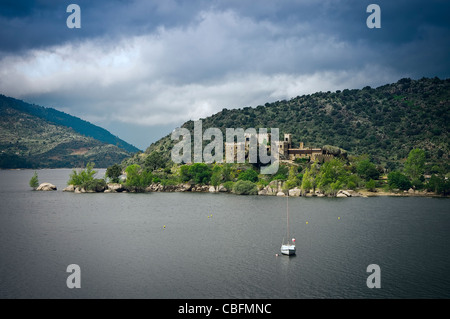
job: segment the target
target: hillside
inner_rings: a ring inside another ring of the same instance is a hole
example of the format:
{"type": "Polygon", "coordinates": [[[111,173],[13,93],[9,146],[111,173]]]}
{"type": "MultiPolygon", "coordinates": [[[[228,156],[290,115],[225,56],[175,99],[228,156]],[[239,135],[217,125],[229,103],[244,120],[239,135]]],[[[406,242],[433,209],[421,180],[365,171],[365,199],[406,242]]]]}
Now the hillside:
{"type": "MultiPolygon", "coordinates": [[[[285,133],[292,133],[294,146],[303,141],[305,146],[318,147],[326,145],[333,145],[347,150],[350,155],[368,154],[372,161],[390,170],[401,167],[411,149],[420,148],[425,150],[429,165],[436,164],[448,166],[449,151],[450,95],[450,79],[445,80],[424,78],[419,80],[403,79],[395,83],[375,88],[366,87],[360,90],[356,89],[331,92],[320,92],[309,95],[298,96],[289,100],[279,101],[258,106],[230,110],[226,109],[203,120],[203,128],[216,127],[224,131],[226,127],[235,128],[264,128],[279,127],[281,136],[285,133]]],[[[149,146],[144,154],[149,154],[154,151],[161,152],[167,159],[170,155],[170,151],[174,144],[171,140],[170,134],[149,146]]],[[[146,155],[142,154],[129,159],[125,163],[142,163],[146,155]]],[[[193,131],[193,122],[189,121],[181,125],[193,131]]]]}
{"type": "MultiPolygon", "coordinates": [[[[55,123],[67,121],[74,119],[74,125],[79,125],[88,128],[93,127],[92,131],[102,132],[102,129],[79,119],[52,109],[49,109],[27,104],[27,103],[0,95],[0,168],[46,168],[79,167],[85,166],[89,162],[94,162],[97,167],[107,167],[130,156],[130,152],[117,146],[78,133],[75,129],[55,123]],[[43,118],[46,113],[48,119],[43,118]]],[[[102,136],[112,135],[108,132],[102,136]]]]}
{"type": "Polygon", "coordinates": [[[54,124],[71,128],[76,132],[80,134],[94,139],[104,143],[114,145],[131,153],[138,152],[139,149],[115,136],[105,129],[90,123],[79,118],[54,109],[30,104],[13,98],[4,96],[0,94],[0,107],[7,107],[12,108],[20,112],[26,113],[54,124]]]}

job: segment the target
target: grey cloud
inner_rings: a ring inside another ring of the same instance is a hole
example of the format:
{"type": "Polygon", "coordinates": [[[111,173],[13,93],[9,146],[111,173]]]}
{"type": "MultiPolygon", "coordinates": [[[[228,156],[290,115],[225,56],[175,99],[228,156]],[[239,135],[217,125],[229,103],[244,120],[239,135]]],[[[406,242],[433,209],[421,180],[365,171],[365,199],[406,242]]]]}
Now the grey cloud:
{"type": "MultiPolygon", "coordinates": [[[[382,29],[370,30],[365,25],[367,1],[268,1],[135,1],[78,1],[82,9],[82,30],[70,30],[65,27],[65,2],[53,6],[45,2],[31,2],[31,7],[23,13],[20,7],[11,6],[6,11],[4,1],[0,6],[0,92],[31,102],[55,107],[105,126],[144,132],[146,128],[178,125],[186,120],[207,116],[221,109],[261,104],[312,92],[380,85],[396,81],[402,77],[449,76],[449,23],[445,13],[449,5],[433,0],[425,6],[417,1],[378,1],[382,9],[382,29]]],[[[142,142],[129,141],[143,147],[142,142]]],[[[148,130],[155,136],[155,130],[148,130]]]]}

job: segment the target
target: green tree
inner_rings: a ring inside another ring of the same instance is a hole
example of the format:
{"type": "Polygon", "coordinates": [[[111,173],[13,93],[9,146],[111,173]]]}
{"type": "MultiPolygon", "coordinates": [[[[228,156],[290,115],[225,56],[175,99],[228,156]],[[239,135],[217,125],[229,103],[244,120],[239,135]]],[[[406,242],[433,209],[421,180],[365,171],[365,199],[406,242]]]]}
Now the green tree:
{"type": "Polygon", "coordinates": [[[112,183],[119,183],[119,178],[122,174],[122,169],[120,165],[116,164],[113,165],[107,168],[105,175],[106,177],[110,179],[112,183]]]}
{"type": "Polygon", "coordinates": [[[73,170],[69,177],[68,185],[81,186],[94,180],[94,176],[98,173],[93,169],[95,164],[91,162],[87,164],[85,169],[79,172],[75,170],[73,170]]]}
{"type": "Polygon", "coordinates": [[[256,195],[258,194],[258,190],[256,184],[250,181],[244,180],[238,180],[234,185],[233,190],[235,194],[242,195],[256,195]]]}
{"type": "Polygon", "coordinates": [[[319,170],[317,166],[317,163],[313,163],[310,168],[306,168],[304,174],[303,173],[302,185],[301,187],[304,192],[313,189],[314,192],[317,185],[317,176],[319,172],[319,170]]]}
{"type": "Polygon", "coordinates": [[[213,168],[211,179],[211,185],[216,186],[217,186],[222,182],[223,178],[222,171],[222,167],[219,165],[215,165],[213,168]]]}
{"type": "Polygon", "coordinates": [[[195,163],[191,165],[189,169],[189,173],[192,177],[192,181],[196,184],[208,184],[210,181],[212,173],[211,169],[204,163],[195,163]]]}
{"type": "Polygon", "coordinates": [[[298,174],[298,171],[296,167],[292,166],[289,170],[289,173],[288,178],[285,184],[285,190],[294,188],[298,186],[301,186],[302,182],[303,175],[302,174],[298,174]]]}
{"type": "Polygon", "coordinates": [[[288,178],[289,171],[288,167],[284,165],[280,165],[278,170],[276,174],[272,178],[272,180],[277,180],[286,181],[288,178]]]}
{"type": "Polygon", "coordinates": [[[412,180],[418,180],[424,174],[425,168],[425,161],[426,157],[425,155],[425,151],[420,149],[415,149],[411,150],[405,163],[404,170],[405,174],[412,180]]]}
{"type": "Polygon", "coordinates": [[[243,180],[250,181],[254,183],[256,183],[258,180],[258,172],[250,168],[245,171],[240,173],[238,177],[238,180],[243,180]]]}
{"type": "Polygon", "coordinates": [[[153,177],[153,175],[149,172],[145,170],[142,170],[141,166],[137,164],[132,164],[125,169],[125,172],[127,176],[126,182],[126,186],[127,186],[133,189],[131,190],[138,191],[142,191],[148,186],[152,183],[153,177]]]}
{"type": "Polygon", "coordinates": [[[230,181],[232,181],[234,177],[234,172],[232,164],[226,163],[222,165],[222,173],[223,179],[225,182],[230,181]]]}
{"type": "Polygon", "coordinates": [[[411,183],[408,178],[408,177],[398,171],[393,171],[395,172],[391,172],[388,176],[388,185],[390,189],[394,189],[407,190],[411,187],[411,183]]]}
{"type": "Polygon", "coordinates": [[[166,162],[163,157],[159,152],[154,151],[149,155],[147,157],[144,165],[147,171],[153,171],[159,168],[165,168],[166,166],[166,162]]]}
{"type": "Polygon", "coordinates": [[[95,178],[92,180],[84,183],[80,186],[83,188],[87,191],[102,192],[107,188],[107,187],[106,183],[104,179],[97,179],[95,178]]]}
{"type": "Polygon", "coordinates": [[[341,187],[347,182],[348,174],[347,170],[345,169],[344,164],[341,160],[336,158],[324,163],[320,169],[317,179],[318,181],[317,185],[322,191],[330,190],[332,194],[335,194],[339,189],[341,187]]]}
{"type": "Polygon", "coordinates": [[[33,188],[34,189],[35,189],[39,186],[38,175],[36,171],[35,171],[33,176],[32,177],[29,182],[29,186],[33,188]]]}
{"type": "Polygon", "coordinates": [[[376,188],[376,185],[374,180],[373,179],[369,179],[371,180],[367,181],[366,185],[366,189],[371,192],[374,192],[376,188]]]}
{"type": "Polygon", "coordinates": [[[436,175],[433,174],[428,182],[427,181],[426,187],[428,191],[434,192],[437,194],[448,195],[450,192],[450,181],[446,180],[444,176],[436,175]]]}
{"type": "Polygon", "coordinates": [[[379,172],[376,168],[375,164],[371,163],[369,159],[365,159],[358,162],[358,163],[356,167],[357,172],[360,177],[367,181],[371,179],[375,179],[374,180],[379,178],[379,172]]]}
{"type": "Polygon", "coordinates": [[[188,165],[182,165],[180,168],[180,178],[182,182],[189,182],[191,180],[192,176],[190,172],[190,166],[188,165]]]}

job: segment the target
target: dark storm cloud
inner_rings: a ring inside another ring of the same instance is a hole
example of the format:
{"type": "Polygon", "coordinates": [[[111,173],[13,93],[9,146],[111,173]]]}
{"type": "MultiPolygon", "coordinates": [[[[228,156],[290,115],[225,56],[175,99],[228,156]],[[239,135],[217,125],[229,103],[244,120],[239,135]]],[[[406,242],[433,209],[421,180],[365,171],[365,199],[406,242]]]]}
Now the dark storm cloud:
{"type": "MultiPolygon", "coordinates": [[[[380,85],[396,81],[402,77],[449,77],[450,73],[450,5],[449,1],[387,0],[301,0],[199,0],[123,1],[117,0],[77,1],[7,1],[0,2],[0,92],[31,102],[55,107],[111,129],[120,136],[120,130],[128,134],[138,127],[166,127],[179,124],[186,120],[210,115],[224,107],[229,108],[260,104],[312,92],[380,85]],[[68,29],[66,8],[71,2],[81,6],[81,29],[68,29]],[[381,6],[381,29],[368,29],[366,8],[372,2],[381,6]]],[[[140,147],[147,146],[137,142],[140,147]]]]}

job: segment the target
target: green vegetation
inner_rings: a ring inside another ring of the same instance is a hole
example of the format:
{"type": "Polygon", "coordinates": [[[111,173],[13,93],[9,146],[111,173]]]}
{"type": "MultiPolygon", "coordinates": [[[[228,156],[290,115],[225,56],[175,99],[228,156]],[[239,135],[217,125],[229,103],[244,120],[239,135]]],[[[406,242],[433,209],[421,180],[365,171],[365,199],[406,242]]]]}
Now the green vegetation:
{"type": "MultiPolygon", "coordinates": [[[[295,188],[300,188],[303,194],[319,190],[323,194],[330,196],[335,196],[339,190],[348,189],[358,190],[364,188],[371,192],[376,192],[380,187],[393,191],[426,190],[447,196],[450,192],[450,184],[443,173],[442,168],[437,166],[432,169],[435,173],[427,182],[423,174],[424,170],[423,151],[419,149],[413,149],[410,153],[404,170],[395,170],[386,175],[381,174],[382,169],[371,162],[368,155],[352,156],[345,158],[335,157],[322,162],[286,162],[281,164],[277,173],[273,175],[264,175],[258,174],[258,167],[251,164],[223,163],[210,164],[200,163],[178,165],[173,163],[167,166],[165,162],[161,167],[153,166],[153,171],[149,166],[143,167],[137,164],[128,165],[125,169],[126,180],[123,184],[128,191],[135,192],[143,192],[150,186],[154,189],[156,183],[165,187],[182,184],[223,186],[227,191],[240,195],[253,195],[258,194],[258,190],[268,186],[272,188],[276,187],[273,181],[283,181],[283,191],[295,188]],[[419,172],[416,176],[413,172],[419,172]]],[[[78,172],[74,170],[70,176],[69,184],[85,188],[86,191],[101,191],[107,188],[106,182],[102,179],[95,179],[94,163],[89,163],[83,171],[78,172]]],[[[117,181],[122,171],[122,166],[115,164],[107,169],[105,176],[112,181],[117,181]]]]}
{"type": "Polygon", "coordinates": [[[364,159],[357,163],[356,170],[359,176],[362,178],[367,181],[372,180],[378,179],[380,174],[380,173],[376,168],[375,164],[374,164],[367,159],[364,159]]]}
{"type": "Polygon", "coordinates": [[[69,185],[73,185],[78,187],[82,187],[86,185],[94,180],[94,176],[98,173],[93,169],[95,164],[91,162],[87,164],[85,169],[78,172],[75,168],[72,172],[69,177],[69,181],[66,183],[69,185]]]}
{"type": "Polygon", "coordinates": [[[104,129],[81,119],[70,115],[52,108],[48,108],[26,103],[20,100],[5,96],[0,94],[0,108],[5,108],[26,114],[25,118],[30,117],[41,120],[41,122],[50,123],[54,125],[65,127],[81,135],[92,138],[102,143],[114,145],[128,153],[132,153],[140,150],[120,139],[104,129]]]}
{"type": "MultiPolygon", "coordinates": [[[[356,89],[331,92],[319,92],[254,107],[246,107],[239,109],[225,109],[203,120],[203,129],[214,127],[220,128],[224,133],[226,128],[267,128],[276,127],[280,129],[280,137],[285,133],[291,133],[293,137],[293,144],[297,146],[299,142],[304,142],[306,147],[322,147],[330,151],[339,153],[346,152],[350,156],[367,155],[380,174],[379,166],[387,172],[402,170],[409,152],[418,148],[425,152],[425,174],[429,174],[433,166],[442,167],[445,176],[449,170],[449,157],[450,153],[448,124],[450,120],[450,79],[442,80],[435,78],[424,78],[419,80],[403,79],[395,83],[373,88],[367,87],[361,90],[356,89]]],[[[142,154],[133,156],[124,162],[124,166],[135,163],[143,165],[147,156],[156,151],[169,162],[171,150],[175,142],[168,135],[153,144],[142,154]]],[[[361,178],[366,181],[378,178],[373,166],[361,170],[361,178]]],[[[194,123],[190,120],[181,126],[193,132],[194,123]]],[[[297,160],[298,164],[303,165],[306,160],[297,160]]]]}
{"type": "Polygon", "coordinates": [[[184,182],[192,181],[195,184],[207,184],[211,181],[212,173],[211,167],[206,164],[202,163],[195,163],[189,166],[185,165],[181,166],[181,180],[184,182]]]}
{"type": "Polygon", "coordinates": [[[73,185],[74,187],[78,187],[86,191],[97,192],[103,192],[107,187],[106,183],[104,179],[98,179],[94,177],[98,172],[93,169],[95,164],[91,162],[87,164],[85,169],[80,171],[73,170],[69,177],[68,185],[73,185]]]}
{"type": "Polygon", "coordinates": [[[258,181],[258,172],[250,168],[250,169],[245,170],[245,171],[240,173],[238,177],[238,180],[247,181],[253,182],[254,183],[258,181]]]}
{"type": "Polygon", "coordinates": [[[145,163],[145,168],[152,171],[157,169],[160,168],[165,168],[166,160],[162,157],[160,153],[156,152],[153,152],[146,158],[145,163]]]}
{"type": "Polygon", "coordinates": [[[137,164],[129,165],[125,170],[127,176],[125,185],[132,190],[139,192],[144,191],[144,189],[150,185],[154,179],[154,177],[151,172],[144,170],[137,164]]]}
{"type": "MultiPolygon", "coordinates": [[[[237,194],[253,194],[263,187],[274,187],[272,181],[284,181],[284,190],[298,187],[305,193],[318,191],[333,196],[341,189],[366,189],[372,192],[382,189],[394,191],[426,190],[445,195],[449,193],[449,160],[450,153],[448,124],[450,120],[450,79],[445,80],[424,78],[419,80],[403,79],[396,83],[382,86],[375,89],[367,87],[361,90],[347,90],[332,92],[319,92],[258,106],[230,110],[226,109],[203,120],[203,128],[218,127],[224,133],[226,128],[264,128],[279,127],[281,137],[285,133],[292,133],[294,146],[303,141],[306,147],[320,147],[336,157],[319,162],[312,162],[308,159],[298,159],[293,162],[283,162],[276,175],[259,175],[259,165],[243,164],[176,164],[170,161],[170,153],[176,141],[172,141],[169,135],[152,144],[144,153],[137,153],[123,161],[120,168],[125,170],[127,177],[125,184],[133,191],[143,190],[151,184],[174,185],[185,183],[199,185],[221,185],[237,194]]],[[[181,125],[193,133],[194,123],[190,121],[181,125]]],[[[106,175],[112,180],[112,171],[106,175]]]]}
{"type": "Polygon", "coordinates": [[[85,189],[87,191],[99,192],[103,192],[106,188],[107,187],[106,183],[104,179],[97,179],[95,178],[82,184],[81,187],[85,189]]]}
{"type": "Polygon", "coordinates": [[[366,189],[369,191],[374,192],[376,189],[376,184],[374,180],[373,179],[369,179],[371,180],[367,181],[366,185],[366,189]]]}
{"type": "MultiPolygon", "coordinates": [[[[66,114],[67,119],[62,122],[57,121],[57,111],[43,108],[0,95],[0,168],[51,168],[82,167],[89,162],[94,162],[100,167],[107,167],[115,163],[121,162],[131,154],[126,150],[118,147],[116,143],[108,144],[100,139],[92,138],[99,136],[89,131],[79,131],[72,127],[63,125],[71,117],[66,114]],[[48,114],[52,114],[48,119],[43,115],[48,114]]],[[[95,127],[101,131],[108,132],[100,128],[95,127]]],[[[85,122],[88,128],[92,125],[85,122]]]]}
{"type": "Polygon", "coordinates": [[[36,189],[39,185],[38,176],[36,171],[35,171],[33,176],[32,177],[29,182],[29,186],[34,189],[36,189]]]}
{"type": "Polygon", "coordinates": [[[450,193],[450,181],[445,179],[445,177],[437,175],[432,175],[430,179],[426,185],[426,189],[429,191],[434,192],[437,194],[444,195],[449,195],[450,193]]]}
{"type": "MultiPolygon", "coordinates": [[[[152,154],[164,159],[168,166],[176,167],[177,173],[171,175],[171,179],[194,183],[227,184],[229,190],[237,181],[251,181],[261,189],[274,180],[285,181],[284,186],[287,190],[298,186],[305,192],[320,190],[326,194],[334,195],[338,189],[367,189],[374,192],[381,188],[394,191],[427,190],[442,194],[448,193],[449,163],[450,152],[448,123],[450,123],[450,79],[424,78],[418,80],[402,79],[395,83],[375,88],[366,87],[361,90],[347,90],[332,92],[319,92],[254,107],[230,110],[226,109],[202,120],[203,128],[216,127],[224,132],[227,127],[257,128],[279,127],[281,135],[291,132],[294,146],[303,141],[306,147],[321,147],[336,156],[333,160],[323,163],[310,163],[309,159],[298,159],[289,165],[282,165],[275,176],[261,176],[257,174],[259,168],[244,164],[209,165],[191,169],[189,165],[176,165],[170,161],[170,152],[174,144],[169,135],[152,144],[145,152],[129,158],[123,162],[124,167],[135,163],[143,165],[152,154]]],[[[181,126],[193,132],[194,122],[188,121],[181,126]]]]}
{"type": "Polygon", "coordinates": [[[246,180],[239,180],[234,184],[233,189],[234,193],[240,195],[256,195],[258,194],[258,190],[256,184],[250,181],[246,180]]]}
{"type": "Polygon", "coordinates": [[[398,171],[393,171],[395,172],[391,172],[388,176],[388,185],[390,189],[408,190],[412,186],[410,181],[407,176],[398,171]]]}
{"type": "Polygon", "coordinates": [[[411,150],[406,161],[404,168],[405,173],[412,181],[416,183],[422,178],[425,171],[425,164],[426,156],[424,151],[420,149],[414,149],[412,150],[411,150]]]}
{"type": "Polygon", "coordinates": [[[374,164],[368,155],[352,156],[345,158],[337,157],[321,162],[296,161],[282,164],[275,175],[259,175],[257,165],[231,163],[219,164],[211,164],[199,163],[179,165],[172,163],[168,166],[157,168],[155,165],[153,171],[142,169],[138,164],[131,164],[126,168],[127,178],[127,185],[146,187],[152,182],[164,185],[177,185],[183,183],[189,183],[193,185],[210,185],[217,186],[222,185],[229,191],[239,194],[256,194],[261,189],[269,185],[273,181],[283,181],[283,191],[297,187],[301,189],[303,193],[313,192],[317,190],[326,195],[335,196],[340,189],[350,189],[355,190],[364,188],[372,192],[376,192],[378,188],[386,188],[393,191],[405,191],[411,188],[415,190],[427,190],[442,194],[447,194],[449,185],[444,176],[440,167],[434,166],[435,173],[430,181],[426,182],[423,174],[424,172],[423,149],[412,149],[406,162],[404,170],[391,171],[387,176],[382,173],[386,170],[374,164]]]}
{"type": "Polygon", "coordinates": [[[109,178],[112,183],[119,183],[120,181],[119,177],[122,175],[122,169],[120,165],[116,164],[113,165],[107,168],[105,175],[105,177],[109,178]]]}

